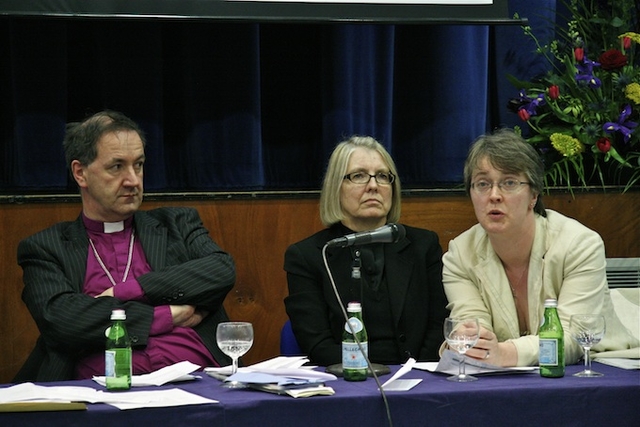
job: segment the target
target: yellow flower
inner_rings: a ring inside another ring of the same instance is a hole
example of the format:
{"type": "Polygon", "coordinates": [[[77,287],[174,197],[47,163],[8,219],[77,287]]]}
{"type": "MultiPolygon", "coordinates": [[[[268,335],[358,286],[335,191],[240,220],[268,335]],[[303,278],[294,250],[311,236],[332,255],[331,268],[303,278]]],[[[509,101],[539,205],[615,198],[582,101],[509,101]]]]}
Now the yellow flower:
{"type": "Polygon", "coordinates": [[[571,157],[579,154],[584,151],[584,146],[576,138],[566,135],[558,133],[553,133],[550,137],[551,142],[554,148],[559,152],[565,157],[571,157]]]}
{"type": "Polygon", "coordinates": [[[620,39],[627,37],[634,41],[635,43],[639,43],[640,45],[640,34],[638,34],[634,32],[627,32],[617,37],[620,39]]]}
{"type": "Polygon", "coordinates": [[[640,104],[640,84],[634,82],[626,86],[625,90],[625,94],[628,99],[632,100],[635,104],[640,104]]]}

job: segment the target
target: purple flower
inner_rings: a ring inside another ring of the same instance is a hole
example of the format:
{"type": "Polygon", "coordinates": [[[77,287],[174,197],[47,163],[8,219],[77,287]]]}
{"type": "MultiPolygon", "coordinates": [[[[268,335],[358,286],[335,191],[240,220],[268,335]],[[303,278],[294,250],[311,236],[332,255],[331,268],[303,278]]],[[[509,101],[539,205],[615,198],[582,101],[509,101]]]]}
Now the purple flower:
{"type": "Polygon", "coordinates": [[[576,66],[578,72],[575,77],[577,82],[586,82],[590,88],[599,88],[601,85],[601,80],[593,75],[593,68],[600,66],[600,63],[592,61],[585,57],[582,63],[578,63],[576,66]]]}
{"type": "Polygon", "coordinates": [[[631,137],[632,130],[637,127],[637,123],[630,121],[626,121],[631,114],[632,110],[630,105],[628,103],[623,109],[619,117],[617,122],[608,122],[603,125],[603,130],[608,133],[611,133],[617,131],[623,134],[624,138],[624,142],[627,143],[631,137]]]}
{"type": "Polygon", "coordinates": [[[527,96],[524,89],[519,92],[519,101],[521,105],[519,110],[525,110],[529,116],[533,116],[537,114],[537,108],[540,106],[545,104],[545,100],[544,93],[540,93],[536,98],[532,98],[527,96]]]}

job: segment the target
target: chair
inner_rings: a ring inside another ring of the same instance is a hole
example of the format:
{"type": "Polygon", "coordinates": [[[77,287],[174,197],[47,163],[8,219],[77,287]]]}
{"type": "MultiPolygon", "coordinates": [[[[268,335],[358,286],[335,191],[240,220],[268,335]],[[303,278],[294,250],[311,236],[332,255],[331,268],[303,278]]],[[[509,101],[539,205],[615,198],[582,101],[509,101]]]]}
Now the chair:
{"type": "Polygon", "coordinates": [[[298,344],[292,329],[290,320],[287,320],[283,326],[281,330],[280,351],[281,355],[286,356],[293,356],[304,355],[298,344]]]}
{"type": "Polygon", "coordinates": [[[623,325],[634,335],[636,339],[640,340],[640,287],[631,287],[627,288],[615,288],[610,290],[611,299],[616,313],[623,325]]]}
{"type": "Polygon", "coordinates": [[[640,339],[640,257],[634,257],[630,258],[606,258],[607,265],[606,272],[611,298],[615,312],[622,323],[639,341],[640,339]]]}

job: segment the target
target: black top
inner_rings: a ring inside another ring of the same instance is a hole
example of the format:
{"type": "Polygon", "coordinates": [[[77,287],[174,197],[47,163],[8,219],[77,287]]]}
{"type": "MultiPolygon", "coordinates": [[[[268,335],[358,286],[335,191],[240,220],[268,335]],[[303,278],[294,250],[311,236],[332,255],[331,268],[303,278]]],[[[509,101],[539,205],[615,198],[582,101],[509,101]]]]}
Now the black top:
{"type": "MultiPolygon", "coordinates": [[[[366,245],[359,247],[327,249],[328,264],[338,290],[341,302],[345,306],[351,301],[362,301],[364,322],[369,336],[369,356],[373,363],[402,364],[410,357],[423,361],[438,361],[438,350],[443,340],[442,323],[448,313],[445,307],[447,303],[442,284],[442,252],[436,232],[405,226],[406,237],[395,243],[366,245]],[[353,265],[358,265],[359,258],[361,279],[352,279],[353,265]]],[[[349,233],[348,229],[338,224],[317,233],[289,247],[286,252],[284,268],[287,272],[289,296],[285,298],[285,304],[297,342],[314,364],[327,365],[341,363],[341,342],[345,319],[333,289],[322,258],[322,249],[326,242],[349,233]]]]}

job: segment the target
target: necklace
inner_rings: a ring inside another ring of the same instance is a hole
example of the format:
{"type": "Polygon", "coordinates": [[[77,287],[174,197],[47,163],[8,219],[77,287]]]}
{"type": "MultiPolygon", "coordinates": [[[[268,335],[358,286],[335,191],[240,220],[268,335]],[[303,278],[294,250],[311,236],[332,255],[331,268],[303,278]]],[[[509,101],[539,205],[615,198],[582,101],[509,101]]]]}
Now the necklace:
{"type": "MultiPolygon", "coordinates": [[[[108,270],[105,265],[96,248],[94,243],[90,237],[89,241],[96,259],[113,286],[115,287],[116,283],[113,277],[108,270]]],[[[130,269],[132,261],[133,250],[134,244],[134,233],[132,229],[132,231],[129,245],[127,262],[125,270],[121,282],[125,282],[128,276],[130,269]]]]}
{"type": "Polygon", "coordinates": [[[518,298],[518,294],[516,288],[520,290],[522,289],[522,285],[524,281],[527,276],[528,270],[528,264],[523,270],[518,281],[514,287],[511,280],[507,274],[507,278],[510,286],[515,304],[517,314],[520,333],[521,336],[528,335],[529,332],[526,326],[527,324],[526,319],[527,313],[526,306],[527,302],[525,297],[522,301],[518,298]]]}
{"type": "Polygon", "coordinates": [[[512,294],[514,299],[518,298],[517,292],[515,287],[520,288],[528,272],[528,264],[523,270],[518,281],[517,283],[516,281],[516,286],[513,285],[511,280],[507,274],[508,281],[512,292],[512,294]]]}

